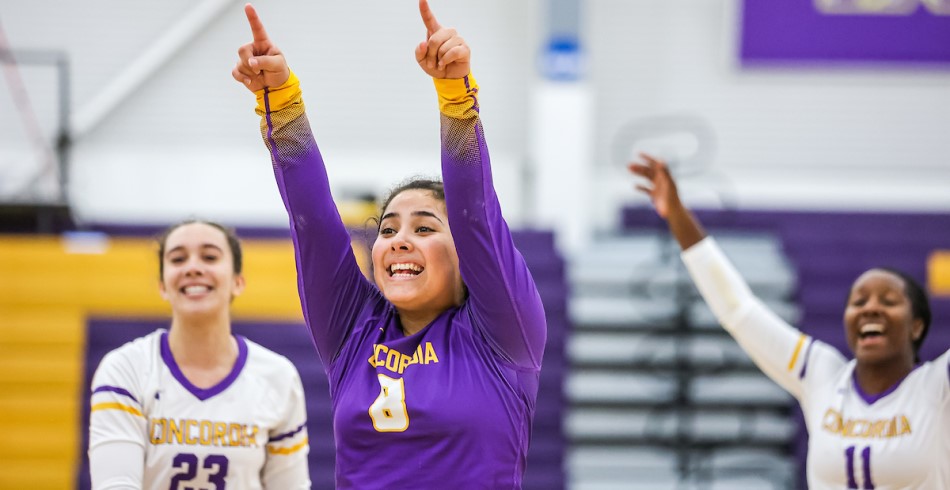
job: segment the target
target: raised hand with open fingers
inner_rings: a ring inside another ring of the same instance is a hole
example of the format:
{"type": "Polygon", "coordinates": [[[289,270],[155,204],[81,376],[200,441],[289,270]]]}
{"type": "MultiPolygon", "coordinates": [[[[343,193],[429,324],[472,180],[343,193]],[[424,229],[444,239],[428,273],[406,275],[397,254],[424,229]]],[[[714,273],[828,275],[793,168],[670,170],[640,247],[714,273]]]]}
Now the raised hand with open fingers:
{"type": "Polygon", "coordinates": [[[659,216],[667,221],[670,231],[684,251],[703,239],[706,235],[700,223],[683,203],[680,198],[676,184],[666,164],[663,160],[644,153],[640,153],[643,162],[633,162],[627,167],[631,172],[646,179],[650,185],[636,185],[637,189],[649,196],[659,216]]]}
{"type": "Polygon", "coordinates": [[[244,8],[252,34],[252,42],[241,46],[238,51],[239,60],[232,72],[233,78],[247,87],[250,91],[255,92],[267,87],[277,87],[285,83],[290,78],[290,71],[283,54],[270,39],[254,7],[250,4],[246,4],[244,8]]]}
{"type": "Polygon", "coordinates": [[[433,78],[446,79],[456,79],[466,77],[470,72],[470,49],[464,40],[455,29],[442,27],[429,7],[427,0],[419,0],[419,10],[426,29],[426,39],[417,46],[415,52],[416,59],[422,69],[433,78]]]}
{"type": "Polygon", "coordinates": [[[671,209],[681,206],[677,188],[666,164],[663,160],[641,152],[640,156],[645,162],[634,162],[628,165],[628,169],[634,174],[642,177],[650,182],[650,186],[639,184],[635,188],[649,196],[657,212],[662,218],[667,219],[671,209]]]}

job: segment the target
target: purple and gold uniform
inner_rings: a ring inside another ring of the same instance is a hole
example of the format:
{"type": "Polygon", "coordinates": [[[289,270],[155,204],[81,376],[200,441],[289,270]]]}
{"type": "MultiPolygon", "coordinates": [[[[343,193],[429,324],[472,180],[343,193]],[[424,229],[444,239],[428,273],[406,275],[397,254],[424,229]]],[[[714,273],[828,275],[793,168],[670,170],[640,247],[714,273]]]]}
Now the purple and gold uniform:
{"type": "Polygon", "coordinates": [[[779,318],[759,301],[710,236],[682,253],[683,259],[695,283],[719,321],[766,374],[794,396],[800,403],[809,435],[807,466],[808,489],[817,490],[864,489],[950,489],[950,350],[933,361],[921,364],[889,390],[874,396],[863,393],[854,377],[855,360],[848,361],[834,348],[798,331],[779,318]]]}
{"type": "Polygon", "coordinates": [[[186,379],[170,351],[166,331],[161,329],[113,350],[103,358],[92,380],[89,449],[93,489],[136,489],[159,490],[195,488],[248,490],[271,489],[309,489],[308,446],[303,388],[297,370],[288,359],[236,335],[239,353],[232,371],[214,387],[198,388],[186,379]]]}
{"type": "Polygon", "coordinates": [[[290,218],[298,271],[298,286],[305,319],[329,377],[336,444],[336,483],[338,488],[385,488],[520,489],[535,406],[546,328],[542,305],[533,280],[507,229],[492,183],[488,154],[478,113],[477,87],[473,78],[435,80],[440,103],[442,134],[442,167],[448,217],[468,295],[462,305],[446,310],[419,332],[406,337],[400,326],[397,310],[361,272],[351,250],[350,239],[331,196],[326,171],[305,114],[298,81],[294,75],[283,86],[259,92],[258,111],[262,118],[262,133],[272,157],[277,183],[290,218]]]}

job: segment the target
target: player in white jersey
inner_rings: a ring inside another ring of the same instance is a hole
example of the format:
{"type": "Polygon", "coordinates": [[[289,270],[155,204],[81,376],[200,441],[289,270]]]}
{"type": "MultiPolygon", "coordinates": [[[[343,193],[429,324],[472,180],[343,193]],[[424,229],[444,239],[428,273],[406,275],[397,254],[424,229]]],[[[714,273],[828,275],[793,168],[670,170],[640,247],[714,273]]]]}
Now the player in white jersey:
{"type": "Polygon", "coordinates": [[[286,358],[231,332],[230,302],[244,290],[240,245],[232,231],[213,223],[192,221],[173,226],[159,239],[160,291],[172,308],[171,325],[115,349],[103,358],[92,381],[89,450],[91,477],[93,489],[289,489],[310,488],[305,404],[302,384],[295,366],[286,358]]]}
{"type": "Polygon", "coordinates": [[[766,374],[797,398],[804,414],[809,437],[807,465],[808,486],[811,490],[868,489],[950,489],[950,351],[923,365],[917,361],[917,351],[928,330],[931,316],[927,296],[914,279],[895,270],[876,268],[862,274],[852,286],[844,314],[845,335],[854,359],[849,361],[834,348],[799,331],[783,321],[754,296],[748,286],[711,237],[707,237],[697,220],[680,201],[674,181],[663,161],[641,154],[644,162],[630,165],[630,171],[649,180],[651,186],[637,185],[638,189],[648,194],[682,248],[682,256],[691,277],[718,320],[766,374]]]}

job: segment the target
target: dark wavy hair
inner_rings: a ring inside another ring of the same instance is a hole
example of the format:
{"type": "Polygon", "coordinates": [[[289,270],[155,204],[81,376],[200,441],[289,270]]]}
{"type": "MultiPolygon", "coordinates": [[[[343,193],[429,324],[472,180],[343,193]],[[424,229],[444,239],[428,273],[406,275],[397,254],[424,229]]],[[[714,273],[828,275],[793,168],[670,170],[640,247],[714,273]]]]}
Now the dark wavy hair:
{"type": "Polygon", "coordinates": [[[372,219],[374,220],[378,231],[383,215],[393,199],[402,192],[410,190],[421,190],[430,192],[435,199],[444,202],[445,198],[444,184],[440,179],[421,176],[413,176],[399,183],[388,192],[379,209],[379,215],[372,219]]]}

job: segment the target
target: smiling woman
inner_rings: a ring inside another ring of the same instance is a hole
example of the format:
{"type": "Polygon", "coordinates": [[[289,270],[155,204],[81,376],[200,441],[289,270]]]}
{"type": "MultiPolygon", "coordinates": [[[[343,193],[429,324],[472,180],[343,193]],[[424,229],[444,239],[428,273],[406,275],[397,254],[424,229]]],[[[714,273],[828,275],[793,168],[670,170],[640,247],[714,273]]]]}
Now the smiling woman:
{"type": "MultiPolygon", "coordinates": [[[[241,272],[241,254],[238,240],[233,233],[217,224],[198,222],[187,222],[171,228],[159,239],[159,256],[160,290],[163,298],[171,304],[173,316],[172,326],[189,324],[189,328],[173,329],[170,335],[173,344],[192,345],[182,341],[187,332],[206,330],[227,332],[230,320],[229,303],[243,292],[246,282],[241,272]]],[[[221,337],[227,343],[231,342],[227,337],[221,337]]]]}
{"type": "Polygon", "coordinates": [[[231,302],[244,291],[241,247],[235,233],[217,223],[190,221],[169,227],[159,238],[159,292],[172,308],[171,326],[133,341],[109,353],[101,362],[92,381],[89,447],[92,488],[129,488],[152,489],[179,488],[179,484],[195,488],[274,489],[301,489],[310,487],[307,460],[308,448],[303,388],[295,367],[285,358],[231,332],[231,302]]]}
{"type": "Polygon", "coordinates": [[[384,295],[400,312],[401,327],[407,335],[417,332],[443,311],[462,304],[465,292],[460,273],[458,255],[449,225],[444,198],[440,199],[438,193],[426,188],[415,187],[409,183],[387,200],[380,220],[379,233],[373,247],[374,276],[376,284],[384,295]]]}
{"type": "Polygon", "coordinates": [[[290,221],[297,262],[299,292],[305,319],[330,381],[336,450],[336,487],[341,489],[390,488],[521,489],[539,384],[539,375],[547,327],[537,288],[503,218],[491,177],[491,168],[478,108],[478,86],[470,73],[469,48],[455,30],[439,25],[425,0],[418,1],[427,38],[416,46],[416,59],[421,69],[434,80],[441,114],[443,182],[417,178],[397,187],[383,204],[372,254],[375,285],[362,276],[349,244],[350,239],[333,202],[325,166],[305,113],[299,81],[290,71],[281,51],[270,41],[253,7],[245,6],[254,41],[241,47],[232,76],[256,94],[263,136],[290,221]]]}
{"type": "MultiPolygon", "coordinates": [[[[844,315],[845,331],[848,344],[856,359],[862,360],[859,369],[894,361],[909,365],[909,370],[919,362],[918,353],[930,326],[931,316],[929,302],[922,288],[914,279],[902,272],[886,268],[876,268],[867,271],[858,278],[852,287],[844,315]]],[[[888,379],[887,373],[870,373],[857,376],[866,380],[865,384],[877,383],[884,386],[877,387],[876,391],[882,391],[903,377],[902,370],[894,370],[892,375],[897,379],[888,379]]]]}
{"type": "Polygon", "coordinates": [[[696,286],[721,324],[769,377],[796,397],[801,405],[809,435],[807,466],[808,489],[864,489],[887,488],[917,489],[950,488],[950,390],[950,350],[931,362],[919,363],[917,353],[929,328],[931,316],[928,298],[919,284],[905,273],[877,267],[862,274],[851,286],[843,317],[845,337],[855,359],[848,361],[838,351],[787,324],[755,297],[745,281],[680,200],[674,180],[664,162],[648,155],[642,155],[644,162],[631,164],[630,170],[650,182],[637,188],[648,194],[682,248],[682,258],[696,286]]]}

